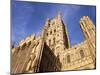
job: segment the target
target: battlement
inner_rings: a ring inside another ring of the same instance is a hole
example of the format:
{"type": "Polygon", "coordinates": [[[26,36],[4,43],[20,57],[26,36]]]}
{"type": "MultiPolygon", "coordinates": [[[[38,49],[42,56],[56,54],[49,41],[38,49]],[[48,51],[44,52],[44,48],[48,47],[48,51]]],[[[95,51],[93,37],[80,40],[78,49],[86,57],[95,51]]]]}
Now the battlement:
{"type": "Polygon", "coordinates": [[[61,57],[62,55],[71,54],[73,51],[73,53],[79,51],[81,49],[87,48],[87,43],[88,45],[87,40],[84,41],[71,47],[67,49],[66,47],[61,53],[62,54],[61,57]],[[65,53],[65,51],[66,51],[66,52],[65,53]]]}
{"type": "Polygon", "coordinates": [[[87,40],[84,41],[73,46],[67,49],[66,47],[64,51],[71,51],[76,49],[82,46],[86,45],[87,41],[87,40]]]}
{"type": "Polygon", "coordinates": [[[19,46],[21,46],[26,43],[30,43],[28,42],[35,40],[35,34],[32,35],[23,40],[19,43],[19,46]]]}
{"type": "Polygon", "coordinates": [[[84,45],[82,44],[86,44],[87,40],[84,41],[73,46],[70,48],[74,48],[84,45]]]}
{"type": "Polygon", "coordinates": [[[33,35],[29,36],[23,40],[20,41],[19,45],[12,49],[12,51],[14,51],[18,49],[19,48],[23,47],[25,45],[26,46],[32,42],[33,40],[35,45],[37,42],[38,41],[41,39],[41,36],[36,37],[35,34],[31,34],[33,35]]]}

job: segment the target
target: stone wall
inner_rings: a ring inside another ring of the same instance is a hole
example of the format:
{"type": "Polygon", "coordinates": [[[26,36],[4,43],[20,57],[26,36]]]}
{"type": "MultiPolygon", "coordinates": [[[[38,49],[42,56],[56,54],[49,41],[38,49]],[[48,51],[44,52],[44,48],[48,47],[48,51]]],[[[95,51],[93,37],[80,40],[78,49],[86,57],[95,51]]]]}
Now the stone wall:
{"type": "Polygon", "coordinates": [[[11,72],[12,74],[21,73],[29,73],[38,72],[39,70],[39,68],[38,70],[41,59],[42,53],[44,42],[43,43],[43,38],[40,37],[36,38],[34,37],[36,36],[31,35],[33,36],[31,36],[20,42],[18,46],[13,49],[12,50],[11,66],[11,72]]]}
{"type": "Polygon", "coordinates": [[[91,19],[87,16],[83,16],[80,21],[80,25],[83,31],[85,39],[88,41],[89,48],[90,46],[91,53],[95,59],[96,49],[96,30],[94,25],[91,19]]]}
{"type": "Polygon", "coordinates": [[[90,49],[88,45],[88,41],[85,41],[80,44],[74,46],[74,47],[67,49],[64,50],[67,52],[64,52],[60,55],[61,59],[60,60],[62,63],[62,70],[74,70],[87,69],[94,69],[95,67],[95,61],[94,63],[93,58],[91,54],[90,49]],[[84,67],[89,65],[92,64],[92,66],[88,67],[84,67]]]}
{"type": "Polygon", "coordinates": [[[44,27],[45,33],[44,32],[45,36],[45,39],[46,43],[54,53],[56,56],[59,55],[60,51],[63,50],[65,49],[63,48],[70,48],[70,44],[68,34],[66,29],[67,29],[64,24],[61,17],[61,14],[60,13],[57,15],[58,16],[53,19],[49,19],[46,21],[45,28],[44,27]]]}
{"type": "Polygon", "coordinates": [[[95,27],[89,17],[87,16],[82,17],[80,21],[80,26],[83,32],[85,39],[84,41],[76,45],[71,47],[70,44],[68,33],[63,21],[61,17],[61,14],[57,14],[59,15],[53,19],[48,19],[45,24],[45,26],[42,32],[41,36],[37,37],[34,36],[36,35],[32,35],[23,40],[19,43],[19,45],[12,49],[11,64],[11,71],[13,74],[20,73],[26,73],[43,72],[53,72],[58,71],[75,70],[92,69],[94,69],[96,64],[96,48],[95,44],[96,40],[95,38],[96,36],[96,32],[95,27]]]}

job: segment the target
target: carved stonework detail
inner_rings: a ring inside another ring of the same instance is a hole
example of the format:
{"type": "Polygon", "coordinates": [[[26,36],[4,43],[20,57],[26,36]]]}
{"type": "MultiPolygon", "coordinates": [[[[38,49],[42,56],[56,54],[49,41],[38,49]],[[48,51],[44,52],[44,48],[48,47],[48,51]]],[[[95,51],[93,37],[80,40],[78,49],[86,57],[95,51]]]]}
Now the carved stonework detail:
{"type": "Polygon", "coordinates": [[[17,46],[13,48],[12,47],[11,65],[11,72],[12,74],[21,73],[27,73],[44,72],[62,71],[68,70],[72,70],[89,69],[93,69],[95,68],[96,60],[95,62],[96,56],[96,49],[95,45],[96,39],[95,41],[96,32],[95,27],[92,22],[88,16],[83,16],[80,21],[80,25],[85,37],[85,40],[83,42],[71,47],[70,42],[70,40],[68,34],[67,29],[64,24],[61,14],[58,14],[58,16],[51,20],[52,19],[47,19],[46,23],[41,35],[39,37],[35,37],[35,35],[34,34],[21,41],[18,46],[17,46]]]}

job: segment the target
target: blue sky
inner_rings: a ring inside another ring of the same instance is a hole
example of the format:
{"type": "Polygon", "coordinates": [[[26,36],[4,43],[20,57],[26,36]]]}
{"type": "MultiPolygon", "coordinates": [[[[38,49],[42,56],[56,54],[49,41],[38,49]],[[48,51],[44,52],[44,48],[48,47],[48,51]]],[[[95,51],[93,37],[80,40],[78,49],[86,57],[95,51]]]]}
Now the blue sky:
{"type": "Polygon", "coordinates": [[[31,2],[19,1],[13,1],[12,4],[11,18],[12,20],[12,42],[16,42],[18,44],[21,40],[34,33],[38,35],[42,33],[41,32],[43,29],[45,22],[47,19],[48,18],[55,18],[53,17],[57,16],[58,12],[61,12],[62,14],[62,18],[68,30],[70,41],[72,46],[73,45],[74,45],[83,41],[84,41],[84,36],[80,27],[80,26],[79,22],[81,17],[84,16],[89,16],[95,25],[96,25],[96,7],[94,6],[80,5],[64,4],[48,3],[31,2]]]}

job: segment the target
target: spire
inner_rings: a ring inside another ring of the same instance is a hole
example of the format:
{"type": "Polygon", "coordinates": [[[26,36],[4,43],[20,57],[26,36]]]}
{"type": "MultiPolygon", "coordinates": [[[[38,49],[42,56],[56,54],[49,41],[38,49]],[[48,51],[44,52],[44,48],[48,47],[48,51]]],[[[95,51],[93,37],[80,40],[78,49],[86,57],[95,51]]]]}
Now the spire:
{"type": "Polygon", "coordinates": [[[45,24],[45,26],[48,26],[48,24],[50,20],[51,19],[47,18],[45,24]]]}
{"type": "Polygon", "coordinates": [[[61,12],[58,12],[57,18],[60,19],[62,18],[62,16],[61,12]]]}
{"type": "Polygon", "coordinates": [[[51,19],[47,18],[47,22],[48,21],[51,19]]]}

